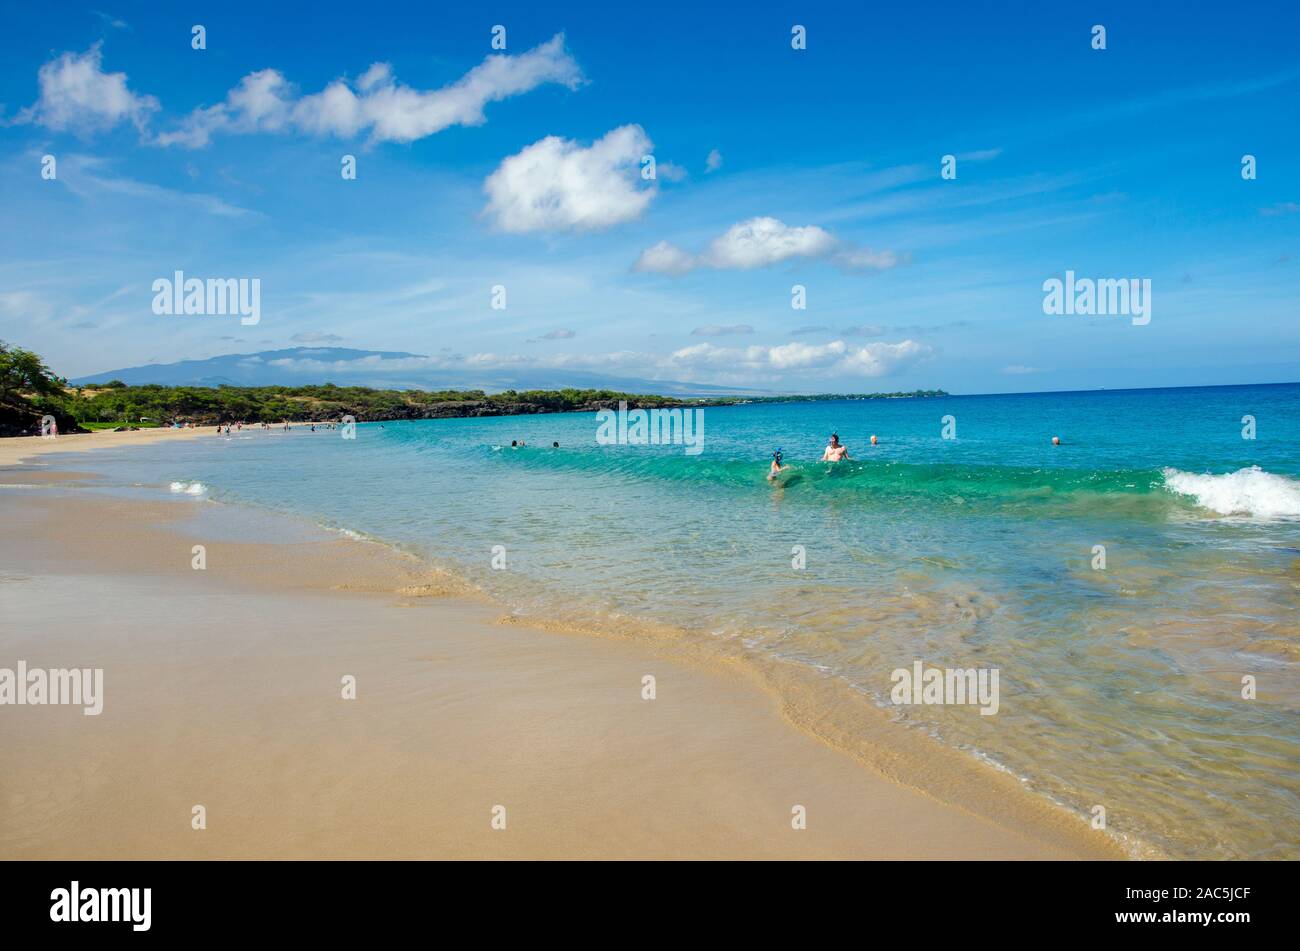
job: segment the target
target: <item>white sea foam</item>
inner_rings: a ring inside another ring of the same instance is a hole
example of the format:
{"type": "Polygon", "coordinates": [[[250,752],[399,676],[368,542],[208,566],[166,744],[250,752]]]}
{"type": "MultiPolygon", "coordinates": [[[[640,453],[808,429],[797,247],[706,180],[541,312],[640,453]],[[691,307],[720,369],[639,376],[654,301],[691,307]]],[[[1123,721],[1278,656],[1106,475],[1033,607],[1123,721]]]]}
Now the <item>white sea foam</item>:
{"type": "Polygon", "coordinates": [[[207,487],[200,482],[190,482],[174,481],[170,483],[170,491],[178,494],[201,495],[207,492],[207,487]]]}
{"type": "Polygon", "coordinates": [[[1163,471],[1166,487],[1173,492],[1193,498],[1201,506],[1223,515],[1246,515],[1258,518],[1300,518],[1300,482],[1288,477],[1267,472],[1254,465],[1231,473],[1219,474],[1197,474],[1166,467],[1163,471]]]}

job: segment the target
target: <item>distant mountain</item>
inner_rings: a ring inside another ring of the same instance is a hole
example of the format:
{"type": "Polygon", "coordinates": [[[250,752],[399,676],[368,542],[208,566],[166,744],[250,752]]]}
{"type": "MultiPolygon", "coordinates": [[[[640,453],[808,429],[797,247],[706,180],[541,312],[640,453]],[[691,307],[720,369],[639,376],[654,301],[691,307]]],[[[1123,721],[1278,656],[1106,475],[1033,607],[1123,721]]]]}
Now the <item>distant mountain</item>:
{"type": "Polygon", "coordinates": [[[490,393],[506,390],[589,388],[671,396],[766,395],[768,391],[690,383],[609,376],[586,371],[531,368],[468,370],[419,365],[428,357],[406,352],[373,351],[332,347],[297,347],[246,354],[229,354],[206,359],[114,369],[69,380],[79,386],[118,380],[129,385],[247,386],[336,384],[398,389],[480,389],[490,393]]]}

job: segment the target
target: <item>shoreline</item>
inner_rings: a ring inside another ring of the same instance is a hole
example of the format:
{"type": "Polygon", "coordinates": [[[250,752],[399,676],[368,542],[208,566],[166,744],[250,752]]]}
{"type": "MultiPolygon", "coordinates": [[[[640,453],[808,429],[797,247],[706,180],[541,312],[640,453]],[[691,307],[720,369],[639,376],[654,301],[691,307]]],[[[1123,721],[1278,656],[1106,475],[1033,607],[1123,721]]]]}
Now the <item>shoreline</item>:
{"type": "MultiPolygon", "coordinates": [[[[32,568],[85,585],[136,613],[141,640],[165,642],[171,613],[131,595],[144,586],[220,600],[233,619],[196,621],[205,633],[189,638],[174,677],[201,683],[176,695],[201,706],[203,722],[247,719],[190,665],[246,614],[279,622],[247,649],[259,664],[281,665],[286,651],[313,667],[319,652],[365,666],[361,682],[400,680],[397,698],[379,721],[355,714],[361,701],[338,701],[337,686],[321,681],[319,695],[298,699],[322,724],[349,717],[351,744],[320,734],[267,738],[284,762],[283,782],[296,773],[320,782],[317,790],[336,810],[363,807],[373,837],[303,847],[328,833],[291,809],[278,821],[313,828],[314,837],[254,852],[246,839],[212,850],[194,843],[186,820],[168,836],[136,830],[133,844],[103,842],[97,856],[325,856],[602,857],[1125,858],[1117,842],[988,765],[893,722],[844,685],[775,663],[756,663],[731,645],[701,645],[668,630],[642,637],[572,629],[499,613],[457,580],[377,542],[303,536],[303,527],[237,506],[125,500],[59,487],[59,471],[42,465],[7,469],[4,481],[46,481],[46,488],[4,491],[6,541],[0,571],[19,571],[15,540],[34,538],[32,568]],[[305,751],[326,748],[341,758],[375,759],[366,743],[393,730],[404,753],[371,764],[370,773],[391,779],[451,758],[457,768],[439,778],[457,792],[419,808],[399,783],[384,782],[385,790],[413,810],[402,821],[419,825],[430,811],[475,818],[438,823],[437,848],[425,838],[413,852],[371,812],[380,804],[329,789],[305,751]],[[487,805],[468,793],[493,773],[505,785],[533,777],[520,807],[549,816],[550,833],[530,828],[515,843],[488,828],[487,805]],[[449,705],[460,719],[437,756],[414,724],[449,705]],[[520,737],[492,735],[498,754],[484,761],[478,731],[500,706],[509,707],[520,737]],[[224,541],[220,521],[249,523],[251,541],[224,541]],[[196,539],[206,539],[208,570],[191,571],[189,551],[196,539]],[[415,678],[407,669],[432,651],[447,662],[415,678]],[[656,700],[641,700],[641,672],[654,670],[659,685],[656,700]],[[790,808],[808,799],[808,829],[790,829],[790,808]],[[578,785],[560,789],[542,775],[552,766],[578,785]],[[663,732],[646,736],[645,711],[653,711],[663,732]],[[581,819],[604,815],[597,842],[581,819]],[[702,803],[694,793],[707,776],[713,797],[702,803]],[[331,628],[344,615],[357,628],[331,628]]],[[[80,436],[83,446],[32,437],[23,457],[147,441],[142,432],[80,436]]],[[[104,664],[111,706],[115,665],[128,686],[146,694],[155,688],[135,668],[167,665],[127,651],[104,664]]],[[[52,749],[79,746],[66,710],[27,711],[28,728],[44,722],[52,749]]],[[[171,746],[140,722],[123,731],[129,747],[149,759],[171,746]]],[[[23,846],[0,827],[0,854],[77,856],[30,840],[23,846]]],[[[269,723],[295,721],[294,710],[245,695],[252,707],[264,703],[269,723]]],[[[40,613],[8,584],[21,612],[40,613]]],[[[234,743],[224,757],[258,756],[234,743]]],[[[288,691],[296,676],[292,667],[279,669],[288,691]]],[[[45,625],[58,627],[47,596],[45,625]]],[[[15,455],[0,452],[0,466],[14,466],[15,455]]],[[[41,789],[39,770],[26,779],[41,789]]],[[[222,788],[240,802],[240,788],[222,788]]]]}

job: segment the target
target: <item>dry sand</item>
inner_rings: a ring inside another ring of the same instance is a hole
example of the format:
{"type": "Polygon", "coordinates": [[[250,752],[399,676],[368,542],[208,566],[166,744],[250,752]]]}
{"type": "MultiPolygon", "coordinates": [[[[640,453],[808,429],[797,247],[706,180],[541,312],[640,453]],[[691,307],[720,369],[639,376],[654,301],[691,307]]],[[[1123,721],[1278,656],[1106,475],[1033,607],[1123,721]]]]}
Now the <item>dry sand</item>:
{"type": "Polygon", "coordinates": [[[53,468],[12,463],[44,452],[202,435],[201,430],[5,440],[1,443],[0,556],[0,666],[104,668],[104,713],[88,718],[78,707],[0,706],[0,858],[1122,858],[1112,840],[1020,789],[1015,781],[876,716],[859,731],[815,720],[764,674],[663,643],[569,636],[500,620],[498,611],[454,580],[381,546],[339,538],[294,521],[190,499],[127,500],[70,483],[53,468]],[[343,677],[356,677],[357,699],[341,698],[343,677]],[[195,805],[206,807],[207,829],[190,827],[195,805]],[[195,544],[206,546],[206,569],[191,567],[195,544]],[[794,807],[806,808],[807,829],[791,828],[794,807]],[[644,676],[655,677],[656,699],[642,699],[644,676]],[[496,806],[505,807],[506,829],[491,827],[496,806]]]}

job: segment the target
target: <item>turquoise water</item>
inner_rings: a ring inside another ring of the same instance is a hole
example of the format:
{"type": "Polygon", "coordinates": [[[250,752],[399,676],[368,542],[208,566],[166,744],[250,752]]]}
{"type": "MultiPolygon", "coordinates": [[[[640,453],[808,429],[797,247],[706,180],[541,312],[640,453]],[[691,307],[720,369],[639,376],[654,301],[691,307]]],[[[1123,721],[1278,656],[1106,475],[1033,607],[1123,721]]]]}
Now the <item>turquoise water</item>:
{"type": "Polygon", "coordinates": [[[594,413],[360,425],[353,441],[334,431],[250,431],[171,446],[112,452],[96,464],[121,484],[202,483],[194,498],[256,503],[391,542],[468,576],[521,613],[618,625],[649,619],[721,639],[841,678],[901,720],[1019,775],[1029,787],[1083,815],[1099,803],[1127,844],[1175,856],[1300,858],[1300,622],[1300,385],[735,406],[705,409],[704,452],[690,456],[679,446],[597,445],[594,413]],[[965,706],[893,706],[890,673],[919,659],[928,666],[999,669],[1001,698],[996,716],[965,706]],[[853,459],[836,465],[815,462],[832,429],[848,444],[853,459]],[[779,446],[792,468],[779,486],[765,481],[768,455],[779,446]],[[504,546],[507,570],[492,570],[493,546],[504,546]],[[1240,696],[1245,675],[1258,681],[1257,699],[1240,696]],[[1256,419],[1256,439],[1242,438],[1245,415],[1256,419]],[[955,418],[956,439],[942,439],[945,415],[955,418]],[[805,551],[806,568],[791,567],[797,545],[805,551]],[[1105,569],[1095,568],[1095,546],[1105,546],[1105,569]]]}

